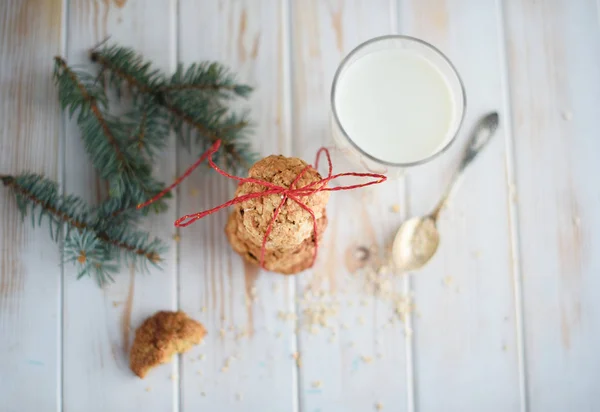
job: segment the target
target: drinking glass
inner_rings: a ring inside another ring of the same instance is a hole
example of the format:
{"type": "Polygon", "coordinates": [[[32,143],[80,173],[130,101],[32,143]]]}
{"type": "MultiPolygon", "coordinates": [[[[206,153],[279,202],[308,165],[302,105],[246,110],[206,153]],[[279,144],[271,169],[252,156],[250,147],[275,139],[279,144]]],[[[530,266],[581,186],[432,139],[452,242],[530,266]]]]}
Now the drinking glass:
{"type": "Polygon", "coordinates": [[[331,90],[331,123],[332,135],[336,148],[340,152],[356,166],[360,167],[362,171],[366,171],[383,174],[391,178],[400,176],[406,168],[426,163],[435,158],[448,149],[455,139],[463,121],[466,105],[466,99],[463,83],[456,69],[447,57],[435,47],[420,39],[402,35],[388,35],[368,40],[355,48],[343,59],[335,74],[331,90]],[[339,82],[344,76],[348,68],[367,54],[387,49],[401,49],[417,55],[425,59],[437,69],[448,85],[455,112],[445,139],[437,149],[426,157],[415,161],[404,163],[395,163],[376,158],[368,153],[360,147],[344,128],[344,124],[340,120],[336,103],[336,94],[339,82]]]}

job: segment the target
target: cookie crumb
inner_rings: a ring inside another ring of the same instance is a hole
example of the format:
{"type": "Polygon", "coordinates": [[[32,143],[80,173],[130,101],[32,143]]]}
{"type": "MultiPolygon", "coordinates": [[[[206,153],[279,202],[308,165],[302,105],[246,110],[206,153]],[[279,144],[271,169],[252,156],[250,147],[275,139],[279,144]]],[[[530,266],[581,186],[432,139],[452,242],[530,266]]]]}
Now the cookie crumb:
{"type": "Polygon", "coordinates": [[[573,118],[573,114],[571,111],[567,110],[563,110],[561,113],[562,116],[564,120],[569,121],[571,121],[573,118]]]}
{"type": "Polygon", "coordinates": [[[362,357],[361,355],[361,360],[365,363],[369,364],[370,363],[374,360],[373,359],[371,356],[367,356],[363,355],[362,357]]]}
{"type": "Polygon", "coordinates": [[[475,259],[479,259],[482,255],[482,252],[478,250],[471,252],[472,257],[477,258],[475,259]]]}
{"type": "Polygon", "coordinates": [[[509,183],[508,187],[509,189],[509,194],[512,201],[516,203],[518,200],[518,198],[516,186],[514,183],[509,183]]]}
{"type": "Polygon", "coordinates": [[[146,392],[150,392],[151,391],[151,387],[146,387],[145,390],[146,392]]]}
{"type": "Polygon", "coordinates": [[[393,213],[399,213],[400,211],[400,205],[398,204],[394,204],[391,209],[393,213]]]}
{"type": "Polygon", "coordinates": [[[298,368],[300,368],[302,365],[302,361],[301,354],[298,352],[294,352],[292,355],[292,357],[296,362],[298,368]]]}
{"type": "Polygon", "coordinates": [[[312,387],[316,389],[322,388],[322,381],[318,380],[319,381],[313,381],[312,383],[312,387]]]}
{"type": "Polygon", "coordinates": [[[179,243],[181,239],[181,236],[178,234],[174,234],[172,238],[173,238],[173,240],[177,243],[179,243]]]}
{"type": "Polygon", "coordinates": [[[377,402],[375,405],[375,409],[378,411],[381,411],[383,408],[383,404],[381,402],[377,402]]]}

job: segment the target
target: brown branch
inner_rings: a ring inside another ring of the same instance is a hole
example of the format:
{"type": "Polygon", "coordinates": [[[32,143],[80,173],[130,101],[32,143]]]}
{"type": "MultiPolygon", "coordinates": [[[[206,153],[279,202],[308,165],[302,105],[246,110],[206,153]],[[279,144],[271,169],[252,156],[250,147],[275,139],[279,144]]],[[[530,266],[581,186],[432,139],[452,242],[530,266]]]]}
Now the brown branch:
{"type": "MultiPolygon", "coordinates": [[[[105,58],[100,52],[92,51],[90,54],[90,59],[99,64],[105,69],[113,72],[127,83],[133,88],[137,88],[140,92],[152,95],[160,105],[167,109],[171,113],[208,138],[214,143],[221,138],[218,133],[224,130],[229,130],[246,126],[248,122],[241,122],[215,132],[211,131],[202,124],[196,121],[189,115],[170,103],[162,89],[157,90],[139,81],[128,73],[119,68],[114,66],[110,60],[105,58]]],[[[223,142],[223,147],[225,151],[235,158],[234,159],[245,167],[250,167],[236,149],[234,144],[223,142]]]]}
{"type": "Polygon", "coordinates": [[[35,204],[40,206],[58,218],[62,221],[75,227],[78,229],[87,229],[88,225],[84,222],[80,221],[53,207],[48,202],[44,202],[22,187],[18,185],[15,178],[11,176],[3,176],[2,179],[4,185],[11,188],[17,193],[31,201],[35,204]]]}
{"type": "Polygon", "coordinates": [[[122,164],[126,164],[122,151],[118,144],[98,106],[95,98],[89,94],[86,88],[79,80],[76,74],[69,68],[64,59],[57,56],[55,60],[61,68],[69,77],[77,87],[83,97],[89,104],[92,112],[98,121],[109,143],[113,148],[117,156],[117,158],[122,164]]]}
{"type": "Polygon", "coordinates": [[[186,84],[164,86],[159,88],[156,90],[149,86],[139,81],[133,76],[121,69],[112,65],[110,60],[105,58],[102,54],[96,51],[90,51],[90,57],[91,61],[99,64],[115,73],[131,86],[138,88],[141,92],[145,93],[152,94],[156,97],[170,91],[189,90],[226,90],[233,91],[236,86],[223,85],[217,84],[191,85],[184,85],[186,84]]]}
{"type": "Polygon", "coordinates": [[[141,118],[140,123],[140,133],[136,136],[135,140],[137,141],[138,149],[142,151],[143,145],[143,141],[145,137],[146,131],[145,126],[146,128],[147,117],[147,113],[148,112],[144,111],[141,118]]]}
{"type": "Polygon", "coordinates": [[[63,222],[68,224],[74,227],[80,231],[85,230],[89,230],[95,233],[98,238],[105,242],[117,247],[134,253],[141,256],[144,256],[152,262],[157,262],[161,260],[158,253],[138,248],[125,242],[110,238],[105,232],[98,232],[85,222],[79,220],[59,210],[35,196],[35,195],[18,184],[13,176],[0,176],[0,178],[5,186],[9,187],[17,193],[30,201],[46,210],[63,222]]]}
{"type": "Polygon", "coordinates": [[[105,68],[113,72],[123,79],[127,83],[131,86],[135,87],[144,93],[153,94],[157,93],[151,87],[145,84],[140,82],[133,76],[119,68],[113,66],[111,61],[105,58],[101,53],[94,51],[90,52],[90,58],[92,62],[98,63],[105,68]]]}
{"type": "Polygon", "coordinates": [[[185,84],[180,84],[176,85],[171,85],[162,87],[159,89],[162,93],[171,91],[192,90],[212,90],[214,91],[219,90],[223,90],[234,91],[237,86],[233,85],[209,84],[200,84],[196,85],[192,84],[193,85],[185,84]]]}

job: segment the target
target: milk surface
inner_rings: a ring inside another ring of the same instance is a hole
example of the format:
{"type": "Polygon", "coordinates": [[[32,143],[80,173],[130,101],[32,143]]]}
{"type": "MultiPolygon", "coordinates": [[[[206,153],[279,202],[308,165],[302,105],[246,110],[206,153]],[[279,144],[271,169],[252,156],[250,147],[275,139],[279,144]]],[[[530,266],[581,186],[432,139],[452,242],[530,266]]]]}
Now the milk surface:
{"type": "Polygon", "coordinates": [[[392,163],[409,163],[424,159],[441,149],[452,137],[451,127],[457,114],[450,86],[441,72],[430,62],[413,51],[397,49],[387,49],[372,52],[353,62],[339,77],[334,98],[339,121],[351,140],[365,152],[378,159],[392,163]]]}

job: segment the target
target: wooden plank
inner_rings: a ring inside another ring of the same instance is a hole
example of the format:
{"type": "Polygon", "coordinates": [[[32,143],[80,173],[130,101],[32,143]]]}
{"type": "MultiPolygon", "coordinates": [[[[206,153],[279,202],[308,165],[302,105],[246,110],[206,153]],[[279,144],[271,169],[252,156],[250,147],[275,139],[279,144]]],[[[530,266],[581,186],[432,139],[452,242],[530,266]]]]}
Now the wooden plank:
{"type": "MultiPolygon", "coordinates": [[[[221,212],[180,231],[180,278],[181,308],[201,320],[210,330],[205,345],[192,351],[182,362],[182,407],[186,410],[222,410],[233,411],[260,410],[293,411],[296,400],[295,365],[291,355],[295,350],[294,324],[278,320],[278,312],[293,312],[294,280],[243,266],[240,258],[231,251],[224,234],[227,212],[221,212]]],[[[251,116],[255,124],[253,147],[263,155],[290,152],[290,136],[286,126],[288,122],[287,75],[283,60],[288,52],[285,40],[284,2],[247,0],[243,1],[206,1],[181,0],[179,12],[179,60],[185,63],[211,59],[226,63],[244,81],[256,87],[251,99],[240,106],[251,107],[251,116]]],[[[232,183],[214,173],[203,173],[199,171],[190,177],[181,187],[180,215],[210,208],[231,198],[235,188],[232,183]]],[[[179,167],[181,172],[195,159],[198,153],[189,154],[181,149],[179,167]]]]}
{"type": "MultiPolygon", "coordinates": [[[[0,398],[6,411],[35,410],[58,410],[60,406],[60,384],[61,272],[59,247],[49,239],[46,225],[33,230],[30,219],[20,220],[14,197],[6,188],[0,188],[0,383],[0,398]]],[[[60,176],[60,113],[52,78],[53,56],[61,52],[62,1],[5,1],[0,4],[0,118],[0,174],[16,174],[24,172],[41,173],[56,181],[60,176]]]]}
{"type": "MultiPolygon", "coordinates": [[[[416,405],[422,411],[449,410],[475,410],[498,411],[518,410],[520,406],[518,348],[515,317],[508,205],[509,197],[505,161],[506,152],[505,133],[502,127],[499,133],[467,172],[461,186],[440,218],[441,245],[434,259],[424,268],[413,275],[416,312],[415,322],[416,405]]],[[[442,50],[455,64],[463,80],[467,95],[467,112],[461,133],[451,150],[429,164],[410,170],[408,175],[410,216],[431,212],[457,164],[469,133],[479,117],[491,111],[498,111],[504,120],[501,48],[503,40],[500,36],[498,12],[495,1],[436,0],[424,1],[405,1],[400,11],[400,32],[423,38],[442,50]]]]}
{"type": "MultiPolygon", "coordinates": [[[[394,204],[402,204],[404,189],[402,181],[391,181],[375,189],[333,193],[328,208],[329,225],[319,252],[319,259],[314,269],[297,277],[300,321],[299,349],[302,362],[300,370],[300,409],[307,411],[327,411],[331,410],[360,411],[375,410],[377,404],[387,409],[401,411],[410,406],[410,372],[407,381],[406,338],[390,300],[376,299],[367,291],[374,286],[363,271],[356,271],[357,259],[356,254],[372,248],[370,261],[383,252],[403,214],[391,212],[394,204]],[[316,318],[318,324],[321,317],[327,318],[328,326],[312,325],[316,318]],[[339,311],[329,316],[322,312],[339,311]]],[[[358,44],[372,37],[390,33],[395,29],[396,17],[394,2],[382,1],[364,1],[292,2],[294,111],[294,154],[312,162],[319,146],[332,145],[329,119],[330,113],[329,95],[334,72],[343,57],[358,44]]],[[[354,169],[334,150],[334,167],[337,171],[354,169]]],[[[397,297],[402,295],[402,277],[392,277],[392,288],[397,297]]]]}
{"type": "Polygon", "coordinates": [[[546,2],[513,1],[505,3],[504,16],[506,31],[508,74],[511,95],[515,156],[517,197],[520,231],[521,268],[522,272],[529,404],[532,411],[566,410],[590,411],[600,409],[600,396],[596,390],[600,376],[600,358],[597,353],[600,342],[600,304],[596,296],[600,286],[600,217],[598,213],[600,198],[597,184],[594,179],[600,172],[597,156],[600,151],[600,141],[597,136],[597,123],[600,113],[600,35],[597,4],[593,1],[565,1],[546,2]]]}
{"type": "MultiPolygon", "coordinates": [[[[72,266],[65,267],[64,340],[64,405],[67,410],[105,411],[110,410],[177,410],[177,362],[157,368],[142,381],[129,370],[128,350],[134,335],[134,329],[148,316],[156,311],[176,308],[176,245],[173,239],[173,222],[176,216],[175,201],[171,199],[169,212],[148,219],[145,228],[171,245],[170,250],[163,257],[165,261],[163,270],[152,270],[149,275],[134,274],[126,268],[116,277],[116,283],[100,289],[89,279],[76,280],[76,274],[72,266]]],[[[175,10],[174,3],[158,0],[147,2],[91,2],[84,0],[70,2],[68,27],[69,39],[67,57],[69,63],[88,64],[87,50],[110,34],[110,41],[135,48],[167,73],[175,68],[171,56],[175,30],[173,26],[175,10]]],[[[66,149],[66,190],[80,195],[90,202],[99,202],[104,186],[98,179],[84,151],[77,126],[71,122],[68,129],[66,149]]],[[[173,142],[156,166],[158,171],[157,176],[161,181],[171,181],[175,174],[175,151],[173,142]]]]}

